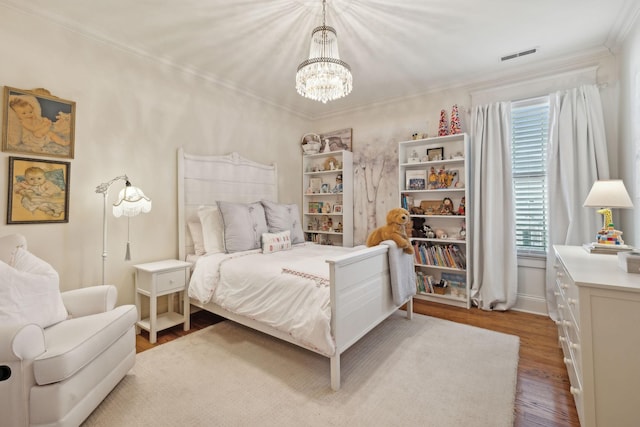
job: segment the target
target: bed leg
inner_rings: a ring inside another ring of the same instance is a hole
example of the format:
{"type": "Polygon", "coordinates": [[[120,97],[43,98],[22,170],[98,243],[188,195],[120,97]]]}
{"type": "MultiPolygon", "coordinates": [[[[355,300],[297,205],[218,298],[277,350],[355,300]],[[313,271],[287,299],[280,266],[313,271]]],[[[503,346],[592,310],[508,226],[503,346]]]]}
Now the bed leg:
{"type": "Polygon", "coordinates": [[[340,356],[341,355],[337,354],[330,358],[331,382],[331,386],[332,390],[337,391],[340,389],[340,356]]]}
{"type": "Polygon", "coordinates": [[[413,318],[413,298],[411,297],[408,301],[406,305],[406,316],[408,320],[412,320],[413,318]]]}

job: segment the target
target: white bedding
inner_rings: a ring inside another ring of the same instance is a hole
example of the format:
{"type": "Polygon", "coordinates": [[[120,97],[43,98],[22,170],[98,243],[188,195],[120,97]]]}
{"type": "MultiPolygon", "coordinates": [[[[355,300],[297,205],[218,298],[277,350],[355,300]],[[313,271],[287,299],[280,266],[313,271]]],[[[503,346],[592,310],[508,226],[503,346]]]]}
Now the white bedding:
{"type": "Polygon", "coordinates": [[[200,256],[195,265],[189,286],[189,296],[204,304],[213,302],[227,310],[262,322],[289,334],[296,340],[328,356],[335,354],[335,343],[330,330],[331,310],[330,306],[329,267],[325,260],[359,249],[304,243],[295,245],[289,250],[264,255],[259,249],[229,254],[222,253],[200,256]]]}

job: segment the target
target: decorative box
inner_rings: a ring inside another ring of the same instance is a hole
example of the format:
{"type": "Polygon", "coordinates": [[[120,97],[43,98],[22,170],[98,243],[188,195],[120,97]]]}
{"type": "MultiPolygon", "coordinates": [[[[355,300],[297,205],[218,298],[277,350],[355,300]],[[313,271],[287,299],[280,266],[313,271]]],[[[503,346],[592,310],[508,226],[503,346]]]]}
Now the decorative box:
{"type": "Polygon", "coordinates": [[[618,259],[619,267],[623,270],[628,273],[635,273],[640,274],[640,252],[634,251],[627,251],[623,252],[618,252],[618,259]]]}

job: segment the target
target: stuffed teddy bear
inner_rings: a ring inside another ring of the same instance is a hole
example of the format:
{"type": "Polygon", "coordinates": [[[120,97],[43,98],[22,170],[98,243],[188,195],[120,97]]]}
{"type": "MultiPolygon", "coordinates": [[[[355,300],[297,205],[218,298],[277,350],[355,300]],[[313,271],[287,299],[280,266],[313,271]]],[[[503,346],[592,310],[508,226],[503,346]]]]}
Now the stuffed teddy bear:
{"type": "Polygon", "coordinates": [[[405,253],[410,254],[414,253],[410,240],[407,236],[405,226],[410,220],[410,215],[408,211],[402,208],[394,208],[387,213],[386,220],[386,225],[377,228],[372,231],[368,237],[366,243],[367,247],[375,246],[386,240],[393,240],[405,253]]]}

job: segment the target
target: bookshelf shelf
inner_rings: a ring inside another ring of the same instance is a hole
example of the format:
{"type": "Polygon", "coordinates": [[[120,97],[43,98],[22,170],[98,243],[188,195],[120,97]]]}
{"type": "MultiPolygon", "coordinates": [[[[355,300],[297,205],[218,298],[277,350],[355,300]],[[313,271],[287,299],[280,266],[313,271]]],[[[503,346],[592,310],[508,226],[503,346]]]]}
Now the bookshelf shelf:
{"type": "Polygon", "coordinates": [[[470,185],[469,142],[466,133],[447,136],[400,142],[398,151],[399,159],[399,190],[401,206],[410,211],[415,227],[425,231],[424,224],[436,235],[418,235],[417,229],[411,238],[416,255],[414,262],[417,280],[417,298],[461,307],[470,308],[471,260],[470,246],[466,239],[471,230],[469,189],[470,185]],[[429,159],[429,152],[434,152],[433,148],[442,150],[443,156],[437,160],[429,159]],[[448,283],[444,289],[433,286],[441,283],[448,283]]]}

